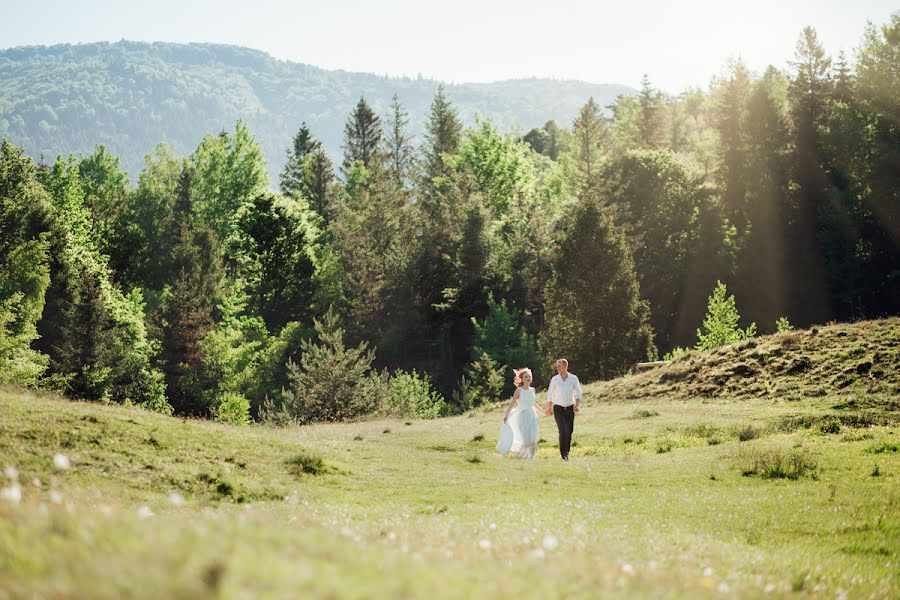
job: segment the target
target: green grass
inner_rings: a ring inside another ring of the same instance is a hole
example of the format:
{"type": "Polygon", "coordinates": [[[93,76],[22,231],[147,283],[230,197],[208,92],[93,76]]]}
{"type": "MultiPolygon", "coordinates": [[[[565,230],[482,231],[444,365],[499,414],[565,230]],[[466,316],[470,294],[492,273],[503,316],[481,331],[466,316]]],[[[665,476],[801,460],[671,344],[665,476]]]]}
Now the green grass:
{"type": "MultiPolygon", "coordinates": [[[[776,403],[685,403],[659,400],[659,417],[634,421],[634,406],[587,401],[578,417],[571,462],[562,464],[555,449],[544,443],[535,462],[508,461],[492,452],[493,440],[478,437],[502,417],[500,412],[418,422],[399,430],[395,421],[379,421],[294,428],[237,427],[157,416],[142,411],[73,402],[12,390],[0,393],[0,457],[16,468],[23,490],[20,504],[0,500],[0,578],[13,596],[119,597],[123,595],[189,597],[279,595],[314,597],[466,597],[520,594],[531,597],[674,596],[714,595],[720,587],[740,595],[760,595],[768,585],[785,594],[803,580],[803,590],[888,598],[897,594],[900,551],[900,457],[894,449],[900,430],[896,425],[866,427],[867,437],[853,442],[804,427],[785,434],[776,425],[799,406],[776,403]],[[760,437],[743,443],[729,434],[751,421],[759,424],[760,437]],[[58,452],[70,458],[69,470],[54,472],[53,457],[58,452]],[[814,476],[791,461],[796,455],[814,463],[814,476]],[[879,455],[879,474],[873,478],[872,453],[879,455]],[[721,443],[711,446],[705,436],[721,435],[721,443]]],[[[553,436],[553,421],[541,419],[543,434],[553,436]]],[[[820,410],[828,411],[835,398],[826,398],[820,410]]]]}
{"type": "MultiPolygon", "coordinates": [[[[821,380],[796,383],[799,390],[825,388],[825,394],[704,394],[683,379],[664,392],[642,374],[613,382],[587,386],[569,463],[560,462],[553,419],[540,419],[542,441],[533,463],[503,459],[492,450],[503,409],[482,409],[457,417],[427,421],[378,420],[302,427],[242,427],[160,416],[139,410],[75,402],[16,389],[0,390],[0,468],[14,467],[22,500],[14,501],[10,480],[0,475],[0,598],[40,597],[109,598],[136,597],[470,598],[519,596],[541,598],[762,596],[768,593],[888,598],[900,595],[900,413],[893,387],[885,391],[841,388],[821,380]],[[69,469],[55,470],[55,454],[69,458],[69,469]]],[[[802,331],[788,344],[813,357],[802,331]]],[[[726,351],[688,357],[695,362],[725,360],[726,351]]],[[[896,366],[896,354],[879,353],[877,363],[896,366]]],[[[772,378],[780,390],[797,375],[772,378]]],[[[766,348],[772,338],[763,338],[750,352],[766,348]]],[[[828,341],[831,327],[816,334],[828,341]]],[[[727,370],[725,363],[700,368],[727,370]]],[[[882,382],[894,376],[885,366],[882,382]]]]}

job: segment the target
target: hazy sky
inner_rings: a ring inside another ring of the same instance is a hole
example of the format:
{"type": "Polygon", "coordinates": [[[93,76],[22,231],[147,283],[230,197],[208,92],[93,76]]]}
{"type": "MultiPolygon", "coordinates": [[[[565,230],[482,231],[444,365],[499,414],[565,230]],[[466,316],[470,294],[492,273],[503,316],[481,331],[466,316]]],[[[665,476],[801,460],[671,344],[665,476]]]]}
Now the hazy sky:
{"type": "Polygon", "coordinates": [[[0,0],[0,49],[24,45],[127,40],[228,43],[261,49],[276,57],[325,67],[393,75],[422,75],[452,82],[488,81],[531,76],[579,79],[599,83],[620,83],[636,86],[645,72],[655,85],[673,93],[694,85],[705,86],[731,56],[741,56],[752,70],[761,70],[770,63],[783,67],[791,56],[802,26],[814,25],[829,52],[851,51],[859,42],[867,19],[881,25],[900,7],[895,0],[618,0],[612,2],[580,0],[298,0],[294,2],[269,0],[156,0],[149,2],[94,0],[0,0]]]}

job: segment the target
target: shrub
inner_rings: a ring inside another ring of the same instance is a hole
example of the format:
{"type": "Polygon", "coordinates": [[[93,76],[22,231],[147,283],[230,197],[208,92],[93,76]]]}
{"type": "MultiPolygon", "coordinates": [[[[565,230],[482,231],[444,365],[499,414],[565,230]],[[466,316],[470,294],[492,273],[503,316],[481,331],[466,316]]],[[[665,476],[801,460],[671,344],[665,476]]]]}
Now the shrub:
{"type": "Polygon", "coordinates": [[[250,423],[250,403],[245,397],[238,393],[232,392],[226,392],[223,396],[216,410],[216,420],[221,422],[242,425],[250,423]]]}
{"type": "Polygon", "coordinates": [[[298,476],[304,474],[317,475],[325,471],[325,466],[321,457],[304,452],[300,452],[286,462],[291,473],[298,476]]]}
{"type": "Polygon", "coordinates": [[[779,317],[776,322],[776,329],[778,333],[786,332],[793,330],[793,326],[790,324],[789,320],[785,317],[779,317]]]}
{"type": "Polygon", "coordinates": [[[667,361],[671,361],[676,359],[686,354],[690,350],[680,347],[675,347],[669,352],[664,355],[663,360],[667,361]]]}
{"type": "Polygon", "coordinates": [[[390,391],[388,397],[388,410],[396,416],[407,417],[412,416],[425,419],[431,419],[443,416],[447,413],[447,405],[443,396],[434,389],[425,375],[418,374],[415,370],[409,371],[397,370],[390,381],[390,391]]]}
{"type": "Polygon", "coordinates": [[[821,433],[826,434],[835,434],[840,433],[841,429],[841,423],[836,419],[830,419],[820,425],[820,429],[821,433]]]}
{"type": "Polygon", "coordinates": [[[817,464],[813,457],[802,451],[792,450],[788,452],[778,449],[770,449],[763,451],[759,451],[746,456],[741,471],[744,476],[758,476],[773,479],[786,479],[795,480],[806,475],[814,474],[817,464]]]}
{"type": "Polygon", "coordinates": [[[759,437],[761,433],[759,430],[752,425],[748,425],[744,427],[737,430],[736,434],[740,442],[750,441],[759,437]]]}
{"type": "Polygon", "coordinates": [[[633,413],[631,418],[636,419],[648,418],[660,415],[658,412],[653,410],[641,409],[642,410],[637,410],[633,413]]]}

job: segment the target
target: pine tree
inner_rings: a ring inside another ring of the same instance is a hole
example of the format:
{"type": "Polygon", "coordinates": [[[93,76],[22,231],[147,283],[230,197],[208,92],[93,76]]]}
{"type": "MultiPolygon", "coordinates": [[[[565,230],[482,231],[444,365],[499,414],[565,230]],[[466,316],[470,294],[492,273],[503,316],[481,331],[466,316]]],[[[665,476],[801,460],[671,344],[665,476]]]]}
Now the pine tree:
{"type": "Polygon", "coordinates": [[[192,216],[190,188],[193,174],[189,167],[184,167],[180,178],[172,221],[172,236],[176,241],[172,251],[171,262],[172,273],[162,311],[163,319],[162,361],[171,403],[177,413],[206,416],[208,407],[199,395],[188,390],[182,385],[182,379],[189,370],[199,368],[202,361],[201,343],[214,326],[213,314],[221,297],[223,273],[215,234],[201,223],[196,223],[192,216]]]}
{"type": "Polygon", "coordinates": [[[540,339],[540,346],[548,365],[560,357],[567,357],[573,369],[586,381],[610,378],[620,375],[637,362],[655,354],[647,304],[640,299],[633,263],[623,235],[617,231],[596,200],[580,199],[567,214],[553,266],[553,274],[546,290],[546,315],[545,328],[540,339]]]}
{"type": "Polygon", "coordinates": [[[385,139],[385,152],[387,164],[387,169],[395,187],[399,190],[404,189],[411,176],[414,162],[414,156],[411,144],[411,137],[407,131],[409,120],[408,112],[402,106],[396,93],[392,99],[388,124],[388,133],[385,139]]]}
{"type": "Polygon", "coordinates": [[[347,177],[355,161],[359,161],[370,172],[376,171],[381,165],[380,147],[382,136],[382,132],[380,119],[366,102],[365,98],[361,96],[345,125],[344,142],[343,148],[344,156],[342,167],[342,174],[347,177]]]}
{"type": "Polygon", "coordinates": [[[739,328],[740,315],[737,309],[734,296],[726,296],[727,292],[726,286],[718,281],[716,287],[709,299],[707,315],[704,320],[702,328],[697,330],[697,340],[696,349],[704,351],[746,339],[754,337],[756,333],[756,327],[754,322],[745,330],[739,328]]]}
{"type": "Polygon", "coordinates": [[[369,413],[383,402],[387,392],[380,377],[371,369],[375,353],[363,342],[354,348],[345,346],[344,332],[339,326],[333,313],[329,311],[322,320],[314,322],[317,338],[301,342],[302,352],[300,366],[290,362],[288,366],[289,388],[283,392],[283,410],[300,423],[341,421],[369,413]]]}
{"type": "Polygon", "coordinates": [[[641,80],[641,89],[638,99],[639,110],[638,117],[638,134],[641,145],[648,148],[660,148],[663,142],[663,102],[661,93],[653,88],[646,73],[641,80]]]}
{"type": "Polygon", "coordinates": [[[778,90],[786,86],[785,76],[773,67],[769,67],[761,79],[755,82],[748,103],[746,123],[747,149],[747,198],[749,229],[741,248],[738,266],[736,294],[752,320],[763,323],[773,322],[778,316],[788,313],[790,309],[787,291],[791,279],[787,268],[790,233],[788,226],[790,203],[790,135],[784,112],[783,100],[777,99],[778,90]]]}
{"type": "Polygon", "coordinates": [[[280,189],[282,193],[288,196],[293,196],[298,193],[308,195],[309,191],[306,187],[306,179],[304,169],[304,164],[308,156],[321,148],[321,143],[313,137],[306,123],[304,121],[293,139],[292,146],[286,150],[287,161],[281,175],[280,189]]]}
{"type": "Polygon", "coordinates": [[[747,227],[747,179],[746,135],[744,129],[746,118],[747,102],[750,90],[750,74],[743,62],[738,60],[729,62],[728,74],[719,87],[719,96],[715,111],[715,122],[719,140],[717,177],[727,218],[736,226],[739,235],[743,235],[747,227]]]}
{"type": "Polygon", "coordinates": [[[332,164],[325,151],[321,148],[314,151],[307,156],[303,165],[303,185],[310,207],[328,224],[334,217],[334,210],[331,204],[331,186],[334,180],[334,173],[332,164]]]}
{"type": "Polygon", "coordinates": [[[830,106],[831,83],[829,72],[831,61],[820,44],[813,28],[807,26],[801,34],[796,50],[796,60],[791,63],[795,71],[789,90],[794,136],[793,178],[795,182],[792,241],[788,253],[793,259],[791,278],[794,285],[792,315],[804,315],[807,320],[800,325],[828,321],[833,311],[825,281],[825,266],[819,242],[819,217],[830,196],[830,183],[820,157],[818,136],[819,128],[825,124],[830,106]]]}
{"type": "Polygon", "coordinates": [[[423,174],[426,191],[433,188],[435,179],[449,175],[449,170],[442,156],[446,154],[452,155],[458,151],[462,133],[462,126],[456,110],[445,95],[443,86],[439,84],[431,105],[430,113],[425,130],[425,143],[422,150],[423,160],[423,174]]]}
{"type": "Polygon", "coordinates": [[[604,126],[599,105],[591,98],[582,107],[575,119],[573,126],[574,132],[576,183],[579,196],[586,197],[590,195],[595,197],[598,192],[598,180],[602,156],[602,146],[604,126]]]}
{"type": "Polygon", "coordinates": [[[853,99],[853,74],[842,49],[838,54],[833,73],[833,96],[836,101],[848,103],[853,99]]]}

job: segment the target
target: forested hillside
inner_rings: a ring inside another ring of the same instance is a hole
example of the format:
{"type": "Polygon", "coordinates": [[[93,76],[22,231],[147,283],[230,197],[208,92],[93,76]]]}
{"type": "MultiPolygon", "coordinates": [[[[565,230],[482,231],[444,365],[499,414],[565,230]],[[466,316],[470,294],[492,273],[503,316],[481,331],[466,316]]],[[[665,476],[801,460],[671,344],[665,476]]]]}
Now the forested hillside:
{"type": "MultiPolygon", "coordinates": [[[[123,169],[134,177],[143,165],[143,156],[160,140],[171,144],[181,155],[191,152],[204,134],[231,128],[236,120],[244,119],[255,134],[268,159],[272,176],[279,173],[284,163],[284,149],[302,121],[309,123],[333,159],[340,156],[344,119],[362,93],[377,113],[385,116],[393,94],[399,95],[410,112],[410,134],[420,136],[437,82],[425,79],[391,78],[368,74],[325,70],[313,66],[277,60],[262,52],[240,47],[205,44],[136,43],[124,42],[17,48],[0,51],[0,136],[16,140],[32,157],[53,161],[58,154],[89,154],[96,144],[103,144],[121,159],[123,169]]],[[[447,91],[459,109],[463,123],[472,124],[476,115],[489,118],[504,130],[515,127],[532,128],[552,119],[569,123],[585,99],[592,96],[602,105],[610,104],[619,94],[630,95],[635,91],[625,86],[591,84],[582,82],[530,79],[484,84],[447,85],[447,91]]]]}
{"type": "MultiPolygon", "coordinates": [[[[420,137],[414,137],[409,98],[400,90],[385,110],[359,94],[344,114],[341,156],[334,159],[310,112],[291,134],[286,165],[273,180],[253,119],[263,84],[233,109],[248,117],[226,127],[196,118],[209,132],[185,152],[164,142],[152,148],[133,184],[115,151],[100,144],[84,156],[63,156],[45,165],[30,158],[15,135],[0,145],[0,382],[62,390],[70,396],[232,421],[335,421],[378,413],[431,418],[465,411],[512,393],[512,367],[533,366],[540,387],[556,357],[566,357],[584,381],[607,379],[626,373],[637,362],[692,348],[705,351],[762,334],[836,321],[874,319],[900,312],[900,12],[886,24],[866,27],[852,58],[830,55],[811,27],[801,31],[788,68],[752,73],[741,61],[730,61],[709,88],[669,97],[645,77],[639,95],[617,97],[608,116],[597,98],[586,97],[572,122],[547,122],[521,135],[487,119],[466,127],[456,88],[436,87],[420,137]]],[[[163,93],[129,73],[125,106],[139,114],[142,94],[163,93]]],[[[245,56],[247,72],[295,68],[254,53],[245,56]]],[[[125,116],[92,115],[88,122],[107,124],[125,116]]],[[[177,127],[186,128],[196,115],[186,106],[177,127]]],[[[133,72],[125,60],[116,69],[133,72]]]]}

